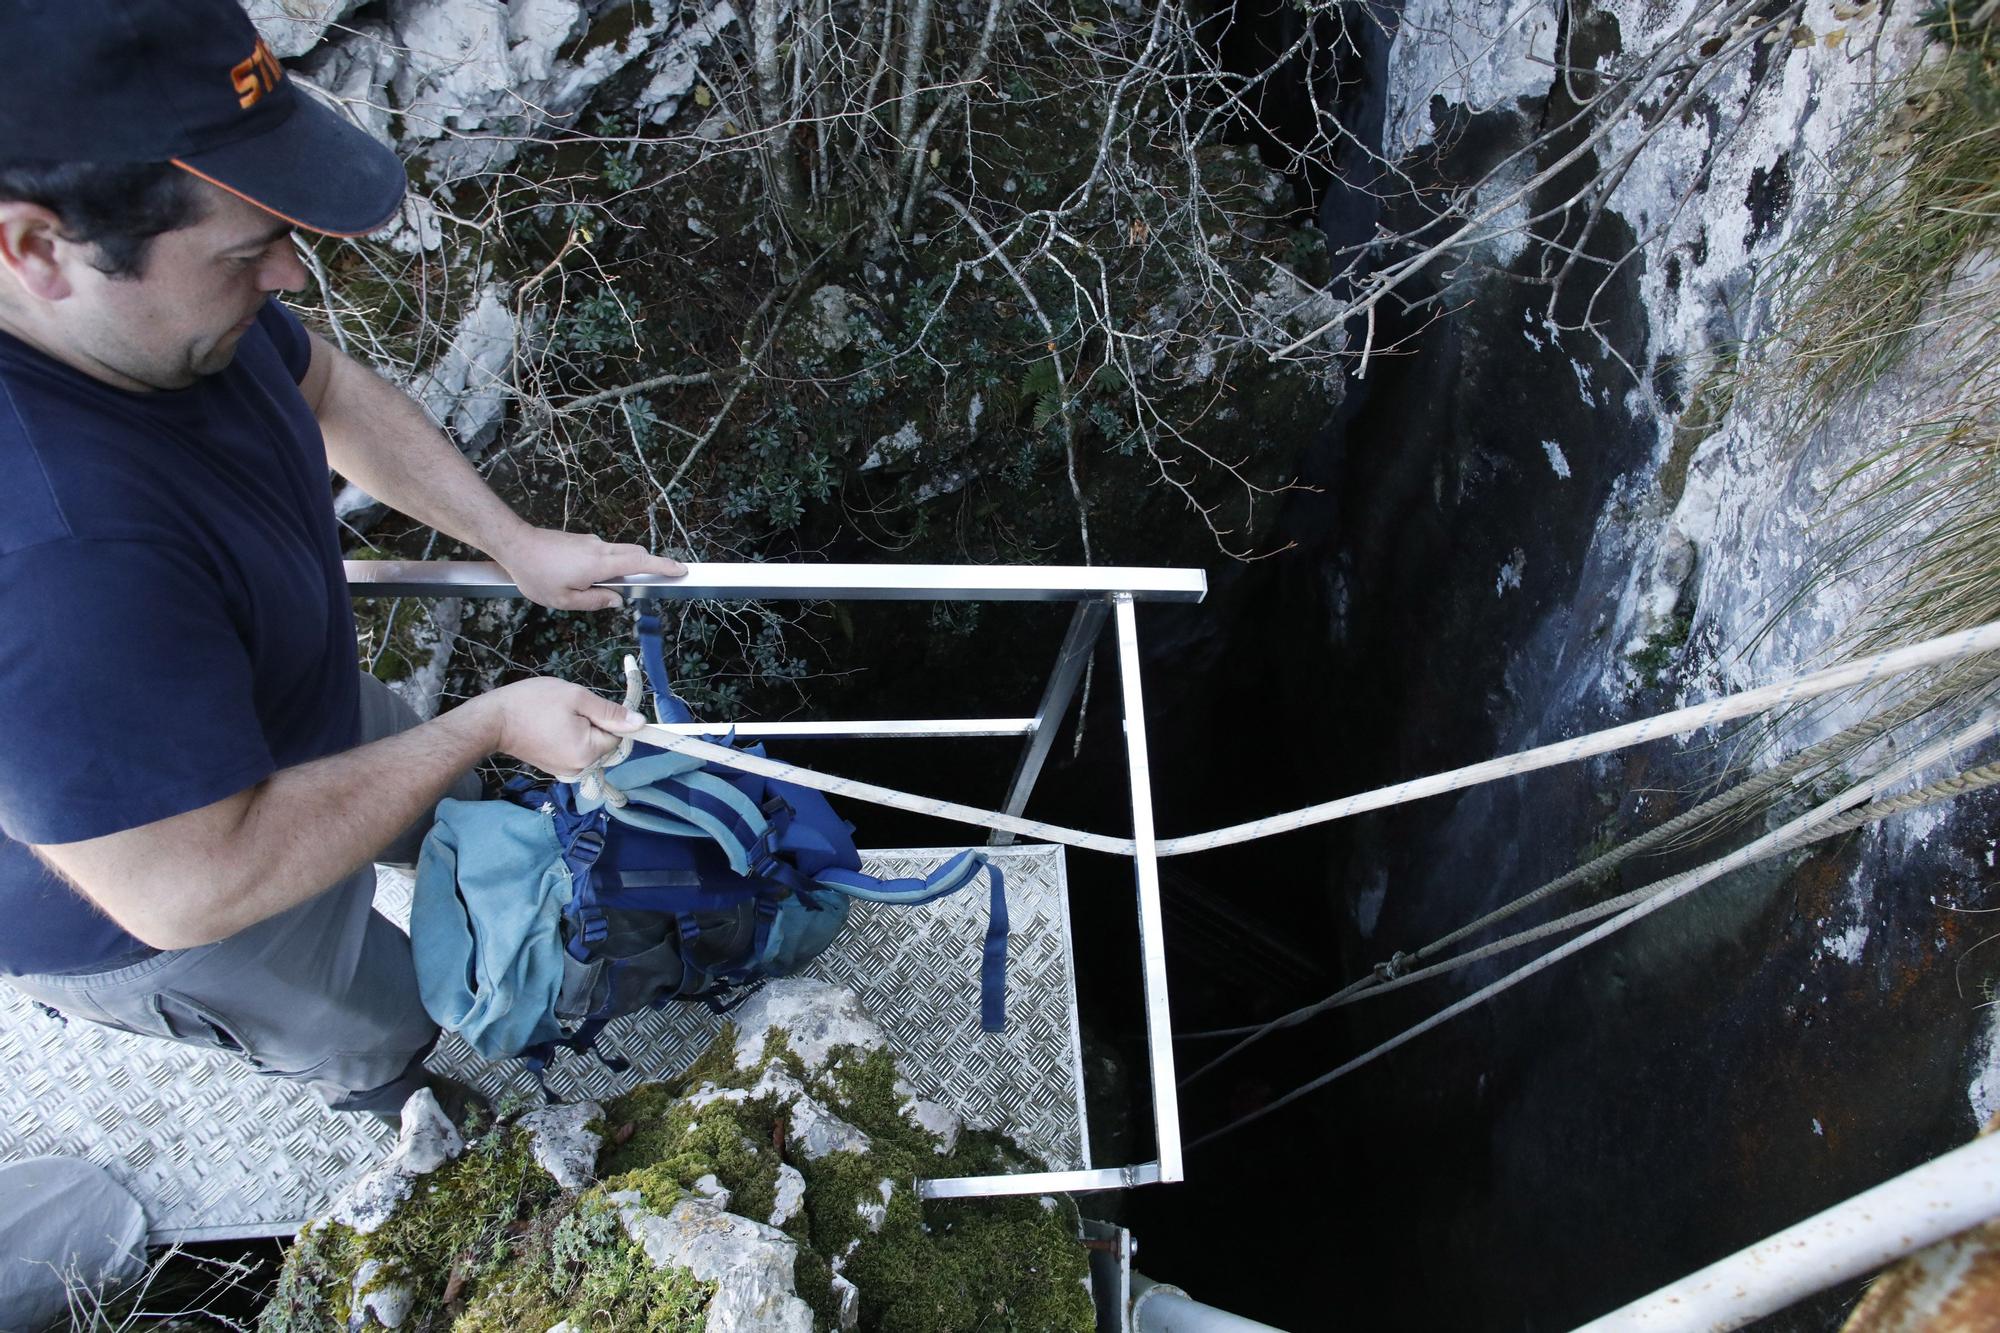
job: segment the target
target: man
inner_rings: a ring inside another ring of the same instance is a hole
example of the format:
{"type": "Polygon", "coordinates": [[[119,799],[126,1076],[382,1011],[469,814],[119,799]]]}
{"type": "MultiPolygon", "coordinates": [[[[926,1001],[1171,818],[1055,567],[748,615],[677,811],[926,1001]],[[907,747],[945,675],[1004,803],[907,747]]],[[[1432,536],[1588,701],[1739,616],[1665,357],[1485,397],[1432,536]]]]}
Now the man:
{"type": "Polygon", "coordinates": [[[329,498],[328,465],[387,503],[494,557],[533,600],[567,610],[617,605],[605,579],[686,571],[641,549],[529,526],[509,511],[409,398],[307,332],[272,297],[306,285],[293,230],[359,235],[387,224],[401,200],[405,173],[394,155],[293,87],[233,0],[11,0],[0,12],[0,833],[0,969],[17,988],[68,1015],[241,1052],[269,1074],[310,1083],[334,1108],[391,1115],[425,1078],[420,1061],[437,1032],[418,1001],[407,941],[371,910],[374,858],[410,859],[433,805],[495,751],[558,774],[583,769],[642,721],[619,705],[557,680],[519,681],[422,723],[357,668],[354,631],[329,498]]]}

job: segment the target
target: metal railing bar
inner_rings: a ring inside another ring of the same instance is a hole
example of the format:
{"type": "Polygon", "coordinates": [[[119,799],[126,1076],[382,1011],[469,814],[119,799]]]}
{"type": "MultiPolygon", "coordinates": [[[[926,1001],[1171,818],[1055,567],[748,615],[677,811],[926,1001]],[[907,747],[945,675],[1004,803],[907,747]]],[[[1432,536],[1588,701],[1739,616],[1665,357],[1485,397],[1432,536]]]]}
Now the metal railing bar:
{"type": "MultiPolygon", "coordinates": [[[[1160,882],[1146,745],[1134,606],[1140,600],[1194,602],[1206,596],[1206,576],[1199,570],[1129,567],[734,564],[694,563],[684,579],[620,579],[597,585],[622,589],[631,600],[970,600],[1078,602],[1035,718],[737,724],[734,735],[795,737],[1029,736],[1008,795],[1009,811],[1023,810],[1108,614],[1116,619],[1134,827],[1132,840],[1060,830],[1004,814],[899,793],[777,765],[703,739],[728,734],[713,724],[650,725],[639,734],[671,749],[713,752],[704,756],[737,769],[785,768],[805,785],[1039,837],[1134,857],[1158,1160],[1133,1166],[917,1181],[922,1198],[961,1198],[1117,1189],[1184,1179],[1166,974],[1160,882]]],[[[496,563],[463,561],[349,561],[345,566],[353,597],[433,596],[511,598],[521,594],[496,563]]]]}
{"type": "MultiPolygon", "coordinates": [[[[1106,621],[1108,604],[1102,601],[1078,602],[1034,718],[1035,725],[1017,763],[1002,810],[1009,815],[1022,815],[1106,621]]],[[[995,832],[989,839],[991,846],[1011,845],[1015,835],[1005,830],[995,832]]]]}
{"type": "Polygon", "coordinates": [[[844,739],[880,739],[922,737],[995,737],[1008,738],[1033,735],[1038,719],[1024,717],[1016,718],[836,721],[748,722],[726,724],[714,722],[655,724],[674,734],[701,737],[717,737],[732,733],[739,738],[844,739]]]}
{"type": "Polygon", "coordinates": [[[1128,594],[1117,594],[1111,599],[1116,622],[1133,822],[1134,857],[1142,956],[1142,974],[1160,1179],[1170,1183],[1183,1179],[1182,1150],[1167,979],[1159,866],[1157,857],[1134,601],[1128,594]]]}
{"type": "Polygon", "coordinates": [[[1132,1166],[1061,1172],[1024,1173],[1009,1175],[923,1179],[917,1181],[918,1196],[923,1199],[971,1198],[1116,1189],[1161,1182],[1164,1178],[1159,1163],[1143,1163],[1132,1166]]]}
{"type": "MultiPolygon", "coordinates": [[[[681,579],[643,578],[612,580],[601,585],[660,600],[729,600],[758,599],[1078,601],[1124,592],[1139,600],[1195,602],[1206,596],[1206,577],[1201,570],[1144,567],[992,566],[695,562],[681,579]]],[[[443,596],[499,598],[518,596],[518,590],[498,565],[489,561],[346,561],[350,591],[359,596],[443,596]]]]}

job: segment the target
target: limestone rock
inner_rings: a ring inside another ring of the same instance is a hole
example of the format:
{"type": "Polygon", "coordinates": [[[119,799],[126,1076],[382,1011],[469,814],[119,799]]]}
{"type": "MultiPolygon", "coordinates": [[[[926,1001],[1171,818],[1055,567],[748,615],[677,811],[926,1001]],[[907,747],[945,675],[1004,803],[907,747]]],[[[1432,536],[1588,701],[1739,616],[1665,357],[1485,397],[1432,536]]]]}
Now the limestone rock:
{"type": "Polygon", "coordinates": [[[400,1329],[408,1317],[415,1296],[407,1284],[382,1280],[384,1265],[378,1260],[371,1259],[364,1262],[355,1273],[349,1307],[348,1329],[353,1333],[373,1327],[400,1329]]]}
{"type": "Polygon", "coordinates": [[[247,0],[245,7],[249,16],[275,55],[282,60],[305,54],[317,45],[328,28],[360,7],[365,0],[247,0]]]}
{"type": "Polygon", "coordinates": [[[774,1206],[768,1218],[769,1225],[781,1227],[799,1214],[803,1207],[806,1187],[803,1176],[789,1164],[779,1163],[774,1206]]]}
{"type": "Polygon", "coordinates": [[[770,1098],[787,1109],[788,1139],[805,1159],[812,1162],[836,1151],[867,1152],[873,1144],[868,1135],[827,1109],[789,1072],[775,1065],[765,1069],[751,1088],[723,1088],[707,1082],[686,1095],[687,1105],[697,1110],[719,1103],[736,1104],[770,1098]]]}
{"type": "Polygon", "coordinates": [[[905,460],[916,452],[923,442],[915,423],[906,421],[898,430],[877,440],[859,470],[863,472],[871,471],[905,460]]]}
{"type": "Polygon", "coordinates": [[[733,1192],[722,1185],[717,1177],[711,1173],[697,1178],[692,1187],[696,1195],[713,1204],[716,1208],[727,1211],[733,1198],[733,1192]]]}
{"type": "Polygon", "coordinates": [[[528,1134],[534,1160],[565,1190],[581,1189],[594,1181],[596,1158],[602,1142],[601,1137],[588,1128],[591,1121],[601,1118],[603,1111],[597,1102],[582,1102],[566,1105],[550,1106],[523,1116],[519,1122],[519,1128],[528,1134]]]}
{"type": "Polygon", "coordinates": [[[894,1182],[885,1178],[878,1182],[878,1188],[881,1198],[880,1204],[865,1200],[856,1205],[856,1214],[861,1217],[871,1233],[878,1233],[886,1222],[888,1207],[895,1194],[894,1182]]]}
{"type": "Polygon", "coordinates": [[[797,1245],[778,1229],[727,1213],[705,1200],[682,1197],[665,1216],[644,1209],[638,1191],[624,1191],[607,1196],[618,1209],[627,1232],[655,1266],[685,1268],[698,1278],[718,1284],[706,1314],[709,1333],[812,1333],[812,1310],[796,1295],[793,1272],[797,1245]]]}
{"type": "Polygon", "coordinates": [[[954,1151],[963,1128],[963,1119],[957,1112],[944,1105],[919,1097],[914,1087],[900,1077],[896,1080],[896,1091],[903,1100],[901,1111],[904,1118],[937,1140],[934,1150],[942,1156],[954,1151]]]}
{"type": "Polygon", "coordinates": [[[827,284],[814,291],[809,299],[810,313],[809,335],[820,348],[828,352],[841,350],[853,343],[853,334],[848,323],[853,313],[851,299],[845,288],[835,284],[827,284]]]}
{"type": "Polygon", "coordinates": [[[796,1147],[799,1155],[808,1161],[816,1161],[834,1152],[866,1153],[872,1148],[872,1141],[867,1134],[829,1111],[813,1098],[802,1092],[790,1105],[788,1138],[796,1147]]]}
{"type": "Polygon", "coordinates": [[[764,1059],[765,1039],[772,1027],[783,1029],[789,1046],[809,1068],[824,1065],[834,1046],[850,1045],[863,1050],[883,1049],[888,1043],[885,1033],[863,1009],[853,992],[811,978],[775,978],[744,1002],[732,1015],[737,1033],[734,1060],[737,1069],[749,1069],[764,1059]]]}
{"type": "Polygon", "coordinates": [[[387,80],[388,101],[399,108],[405,150],[417,150],[436,179],[446,183],[500,167],[519,153],[526,137],[569,125],[604,81],[642,57],[674,20],[671,6],[654,6],[651,17],[621,39],[587,46],[589,16],[578,0],[518,0],[507,6],[492,0],[390,0],[389,38],[398,59],[387,80]]]}
{"type": "Polygon", "coordinates": [[[858,1326],[860,1293],[857,1286],[843,1276],[835,1275],[832,1280],[831,1287],[838,1304],[837,1316],[839,1328],[845,1333],[850,1333],[858,1326]]]}
{"type": "Polygon", "coordinates": [[[720,0],[693,21],[657,45],[649,63],[656,73],[636,99],[635,107],[650,123],[661,124],[671,119],[695,85],[700,51],[710,45],[721,32],[739,20],[730,0],[720,0]]]}
{"type": "Polygon", "coordinates": [[[506,288],[498,283],[483,287],[475,304],[461,320],[445,353],[411,388],[433,420],[451,429],[465,453],[476,458],[498,429],[508,400],[512,369],[521,329],[506,301],[506,288]]]}
{"type": "Polygon", "coordinates": [[[461,1154],[465,1147],[458,1131],[439,1106],[433,1093],[426,1087],[413,1094],[403,1107],[401,1131],[393,1153],[349,1186],[332,1204],[328,1219],[365,1235],[378,1229],[410,1193],[414,1182],[461,1154]]]}

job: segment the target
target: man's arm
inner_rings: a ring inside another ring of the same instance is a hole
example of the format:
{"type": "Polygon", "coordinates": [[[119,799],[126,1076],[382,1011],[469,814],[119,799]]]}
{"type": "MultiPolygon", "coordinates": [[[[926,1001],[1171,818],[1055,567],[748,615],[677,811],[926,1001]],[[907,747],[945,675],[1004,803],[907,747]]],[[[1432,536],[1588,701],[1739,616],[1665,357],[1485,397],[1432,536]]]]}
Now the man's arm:
{"type": "Polygon", "coordinates": [[[312,360],[300,388],[320,424],[330,463],[340,474],[386,504],[494,557],[530,599],[563,610],[607,609],[622,603],[618,593],[591,585],[627,575],[681,576],[686,570],[678,561],[653,555],[640,546],[605,543],[595,536],[536,528],[519,518],[495,495],[465,457],[428,419],[417,402],[372,371],[310,333],[312,360]]]}
{"type": "Polygon", "coordinates": [[[158,949],[188,948],[220,939],[316,896],[365,863],[442,796],[459,774],[497,750],[553,773],[578,772],[613,748],[621,735],[642,726],[644,718],[572,684],[542,677],[505,686],[419,726],[351,750],[277,772],[257,786],[202,808],[102,837],[33,849],[131,935],[158,949]]]}

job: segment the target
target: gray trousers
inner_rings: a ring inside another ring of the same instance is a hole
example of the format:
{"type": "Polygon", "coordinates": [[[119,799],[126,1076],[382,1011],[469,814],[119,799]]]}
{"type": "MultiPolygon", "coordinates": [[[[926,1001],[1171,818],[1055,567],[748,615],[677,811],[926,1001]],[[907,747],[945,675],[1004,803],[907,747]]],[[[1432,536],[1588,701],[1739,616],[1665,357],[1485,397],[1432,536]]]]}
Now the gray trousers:
{"type": "MultiPolygon", "coordinates": [[[[194,948],[167,951],[109,971],[5,978],[17,989],[64,1014],[136,1033],[236,1052],[265,1076],[306,1083],[334,1110],[394,1113],[423,1080],[422,1060],[439,1032],[419,998],[408,937],[372,909],[376,878],[373,866],[364,866],[317,897],[224,939],[194,948]]],[[[359,701],[363,744],[417,725],[415,714],[387,687],[364,674],[359,701]]],[[[412,866],[433,818],[428,810],[374,859],[383,864],[412,866]]],[[[479,796],[478,776],[467,772],[449,792],[462,800],[479,796]]]]}

